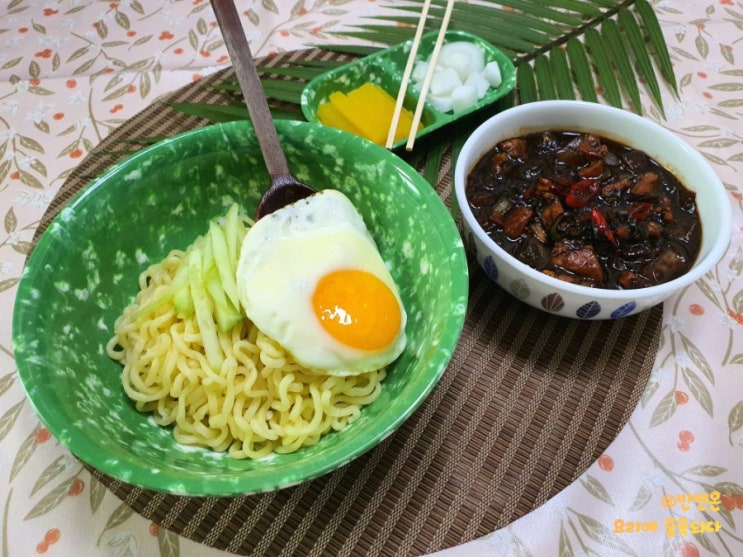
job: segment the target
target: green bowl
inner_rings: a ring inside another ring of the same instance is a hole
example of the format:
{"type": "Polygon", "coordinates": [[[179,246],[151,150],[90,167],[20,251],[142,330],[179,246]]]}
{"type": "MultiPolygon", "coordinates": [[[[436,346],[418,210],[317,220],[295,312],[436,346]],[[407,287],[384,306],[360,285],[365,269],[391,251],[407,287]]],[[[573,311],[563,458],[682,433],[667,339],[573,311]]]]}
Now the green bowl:
{"type": "MultiPolygon", "coordinates": [[[[409,40],[324,73],[311,80],[305,87],[301,96],[301,108],[306,119],[310,122],[319,123],[317,111],[320,104],[327,102],[330,94],[336,91],[346,93],[359,87],[365,83],[370,82],[380,87],[396,99],[398,94],[413,41],[409,40]]],[[[421,121],[424,127],[416,134],[417,139],[423,137],[474,112],[489,106],[512,91],[516,82],[516,70],[511,60],[500,50],[477,35],[463,31],[450,30],[445,33],[445,42],[464,41],[475,43],[480,46],[484,53],[486,63],[494,61],[500,68],[502,80],[498,87],[493,87],[472,107],[455,113],[439,111],[428,102],[424,103],[421,121]]],[[[429,58],[434,48],[438,35],[438,31],[422,35],[416,58],[424,61],[429,58]]],[[[414,114],[420,95],[410,82],[402,105],[414,114]]],[[[407,144],[407,137],[394,143],[392,148],[397,149],[407,144]]]]}
{"type": "Polygon", "coordinates": [[[296,484],[336,469],[375,446],[398,428],[428,396],[447,366],[461,332],[467,305],[468,277],[463,246],[456,227],[439,196],[415,170],[386,150],[345,132],[307,123],[279,121],[277,126],[290,166],[299,179],[320,188],[335,187],[348,195],[361,212],[395,278],[408,313],[408,348],[390,368],[380,398],[361,411],[361,417],[342,431],[327,435],[316,445],[288,455],[276,455],[255,461],[231,459],[224,454],[181,446],[173,440],[171,429],[155,425],[151,418],[136,411],[122,390],[120,364],[107,358],[105,344],[112,335],[114,321],[137,292],[137,274],[175,248],[185,248],[236,200],[251,216],[268,179],[252,127],[246,121],[209,126],[161,142],[138,153],[105,173],[63,209],[40,239],[28,261],[19,286],[13,320],[13,343],[19,376],[33,406],[49,430],[81,460],[111,477],[145,488],[176,494],[224,496],[268,491],[296,484]]]}

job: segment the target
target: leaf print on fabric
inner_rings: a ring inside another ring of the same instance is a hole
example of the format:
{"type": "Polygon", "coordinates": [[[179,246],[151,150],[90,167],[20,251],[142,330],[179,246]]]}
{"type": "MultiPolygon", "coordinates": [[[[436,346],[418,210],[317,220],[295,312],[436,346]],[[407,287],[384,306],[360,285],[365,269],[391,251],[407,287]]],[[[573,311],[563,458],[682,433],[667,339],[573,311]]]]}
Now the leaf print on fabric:
{"type": "Polygon", "coordinates": [[[65,479],[59,483],[50,491],[40,499],[26,515],[23,520],[29,520],[43,515],[51,511],[60,505],[67,497],[71,487],[77,476],[77,474],[73,476],[65,479]]]}
{"type": "Polygon", "coordinates": [[[736,445],[733,441],[733,433],[743,429],[743,401],[738,401],[731,410],[728,416],[728,431],[730,445],[736,445]]]}
{"type": "Polygon", "coordinates": [[[697,50],[701,57],[706,59],[709,54],[709,44],[705,38],[700,33],[695,40],[695,45],[697,50]]]}
{"type": "Polygon", "coordinates": [[[719,555],[719,553],[710,539],[705,533],[701,533],[696,535],[695,535],[694,539],[704,548],[713,555],[719,555]]]}
{"type": "MultiPolygon", "coordinates": [[[[25,399],[23,399],[8,409],[0,419],[0,442],[9,433],[16,421],[19,415],[25,401],[25,399]]],[[[2,285],[0,282],[0,289],[2,285]]]]}
{"type": "Polygon", "coordinates": [[[642,394],[640,401],[641,408],[646,408],[648,402],[652,399],[653,396],[660,386],[660,382],[656,381],[648,383],[645,389],[642,394]]]}
{"type": "Polygon", "coordinates": [[[22,183],[27,186],[37,189],[44,189],[44,186],[38,179],[28,172],[24,170],[19,170],[19,178],[22,183]]]}
{"type": "Polygon", "coordinates": [[[654,494],[653,486],[649,481],[645,481],[640,487],[630,508],[631,511],[636,511],[642,509],[651,499],[654,494]]]}
{"type": "Polygon", "coordinates": [[[558,557],[573,557],[573,552],[570,540],[565,529],[564,524],[561,523],[558,550],[558,557]]]}
{"type": "Polygon", "coordinates": [[[15,231],[17,227],[18,222],[13,207],[9,207],[9,208],[5,215],[4,222],[5,231],[9,234],[15,231]]]}
{"type": "Polygon", "coordinates": [[[100,545],[103,535],[108,531],[122,524],[131,517],[133,513],[133,509],[124,503],[121,503],[112,513],[98,538],[97,546],[100,545]]]}
{"type": "MultiPolygon", "coordinates": [[[[20,278],[12,278],[8,279],[0,280],[0,292],[13,288],[20,280],[20,278]]],[[[0,440],[3,436],[2,431],[2,423],[0,420],[0,440]]]]}
{"type": "Polygon", "coordinates": [[[13,384],[14,386],[15,380],[15,373],[9,373],[4,376],[0,377],[0,396],[1,396],[10,389],[13,384]]]}
{"type": "Polygon", "coordinates": [[[586,474],[579,479],[582,486],[592,495],[601,501],[610,505],[615,506],[608,492],[600,481],[589,474],[586,474]]]}
{"type": "Polygon", "coordinates": [[[47,466],[38,478],[31,491],[31,495],[35,495],[37,493],[54,479],[67,469],[69,462],[67,455],[59,455],[52,463],[47,466]]]}
{"type": "Polygon", "coordinates": [[[663,423],[670,419],[677,409],[677,403],[674,390],[671,390],[662,398],[652,415],[650,422],[650,427],[654,427],[663,423]]]}
{"type": "Polygon", "coordinates": [[[720,475],[728,471],[723,467],[712,465],[699,465],[685,471],[684,474],[690,474],[707,477],[712,477],[720,475]]]}
{"type": "Polygon", "coordinates": [[[592,517],[577,512],[569,508],[571,513],[575,515],[582,530],[590,539],[603,546],[608,547],[626,554],[631,555],[636,553],[607,527],[592,517]]]}
{"type": "Polygon", "coordinates": [[[159,528],[158,533],[158,545],[160,553],[160,557],[178,557],[180,554],[180,547],[178,535],[164,528],[159,528]]]}
{"type": "Polygon", "coordinates": [[[90,476],[89,502],[91,510],[93,513],[97,512],[106,495],[107,490],[105,485],[94,477],[90,476]]]}
{"type": "Polygon", "coordinates": [[[699,289],[717,308],[721,309],[722,307],[713,288],[711,287],[709,282],[703,277],[694,284],[699,288],[699,289]]]}
{"type": "Polygon", "coordinates": [[[688,386],[691,393],[696,399],[704,410],[708,413],[710,417],[714,417],[712,398],[709,391],[697,374],[693,372],[690,368],[684,367],[682,370],[682,377],[688,386]]]}
{"type": "Polygon", "coordinates": [[[732,300],[732,310],[739,314],[743,314],[743,289],[735,294],[732,300]]]}
{"type": "Polygon", "coordinates": [[[122,533],[112,537],[107,543],[106,545],[113,550],[113,555],[116,557],[136,557],[139,555],[138,544],[136,537],[130,533],[122,533]]]}
{"type": "Polygon", "coordinates": [[[247,11],[243,12],[247,17],[249,22],[256,27],[260,25],[260,18],[256,11],[252,9],[248,9],[247,11]]]}
{"type": "Polygon", "coordinates": [[[39,444],[37,440],[37,436],[39,429],[35,429],[31,433],[21,444],[11,466],[9,480],[12,482],[34,453],[39,444]]]}
{"type": "Polygon", "coordinates": [[[125,13],[116,9],[115,19],[116,23],[125,30],[129,30],[131,26],[129,18],[125,13]]]}
{"type": "Polygon", "coordinates": [[[736,252],[734,257],[731,260],[729,264],[729,269],[739,277],[743,272],[743,248],[739,247],[736,252]]]}

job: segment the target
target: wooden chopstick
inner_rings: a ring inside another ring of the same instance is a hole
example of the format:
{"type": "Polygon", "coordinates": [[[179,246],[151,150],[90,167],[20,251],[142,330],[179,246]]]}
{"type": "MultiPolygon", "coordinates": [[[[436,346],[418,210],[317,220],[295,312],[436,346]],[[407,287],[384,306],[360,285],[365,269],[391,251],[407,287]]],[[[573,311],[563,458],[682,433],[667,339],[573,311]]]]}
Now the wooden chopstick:
{"type": "Polygon", "coordinates": [[[422,85],[412,124],[410,130],[408,140],[406,146],[406,151],[411,151],[417,134],[417,129],[421,119],[425,101],[438,57],[445,38],[455,0],[447,0],[447,6],[431,56],[428,69],[422,85]]]}
{"type": "Polygon", "coordinates": [[[412,73],[420,42],[423,32],[431,3],[431,0],[425,0],[417,25],[415,34],[400,85],[386,143],[386,148],[390,149],[393,145],[408,84],[412,73]]]}

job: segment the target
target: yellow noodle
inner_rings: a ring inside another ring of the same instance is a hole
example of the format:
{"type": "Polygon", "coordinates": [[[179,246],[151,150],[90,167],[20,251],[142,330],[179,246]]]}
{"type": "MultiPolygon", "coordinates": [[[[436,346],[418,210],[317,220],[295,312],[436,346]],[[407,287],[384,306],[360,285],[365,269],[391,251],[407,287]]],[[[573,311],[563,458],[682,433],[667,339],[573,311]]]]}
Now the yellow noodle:
{"type": "Polygon", "coordinates": [[[135,300],[115,322],[114,336],[106,345],[107,355],[123,364],[122,383],[125,391],[139,411],[151,413],[156,424],[173,427],[174,438],[180,443],[226,452],[232,458],[260,458],[273,453],[287,453],[317,443],[324,434],[341,429],[359,417],[361,408],[373,402],[380,394],[384,370],[348,377],[330,376],[301,368],[279,344],[260,331],[247,319],[226,333],[219,332],[219,342],[226,357],[220,370],[213,370],[208,366],[195,316],[184,318],[177,316],[172,301],[159,302],[181,265],[186,264],[186,252],[174,250],[161,263],[153,265],[141,274],[138,280],[140,289],[135,300]]]}

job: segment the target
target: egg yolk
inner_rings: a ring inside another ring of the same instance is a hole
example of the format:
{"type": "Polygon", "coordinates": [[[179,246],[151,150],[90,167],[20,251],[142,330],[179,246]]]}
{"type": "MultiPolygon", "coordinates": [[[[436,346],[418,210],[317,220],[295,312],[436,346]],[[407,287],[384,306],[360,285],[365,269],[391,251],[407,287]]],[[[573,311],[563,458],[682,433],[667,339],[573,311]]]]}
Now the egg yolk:
{"type": "Polygon", "coordinates": [[[361,350],[373,351],[383,349],[390,345],[398,335],[402,319],[401,312],[396,296],[385,283],[376,276],[365,271],[355,270],[338,270],[323,276],[318,282],[312,298],[312,302],[315,313],[325,331],[342,344],[361,350]]]}

